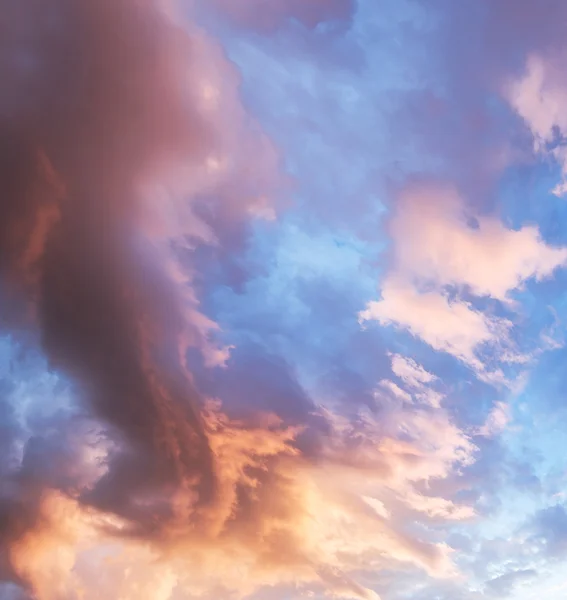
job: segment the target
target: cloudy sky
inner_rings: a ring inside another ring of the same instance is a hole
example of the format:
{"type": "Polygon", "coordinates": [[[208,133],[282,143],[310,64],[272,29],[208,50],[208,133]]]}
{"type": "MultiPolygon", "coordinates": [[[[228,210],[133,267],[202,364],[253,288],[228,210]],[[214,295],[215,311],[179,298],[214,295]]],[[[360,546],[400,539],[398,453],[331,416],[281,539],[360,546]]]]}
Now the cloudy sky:
{"type": "Polygon", "coordinates": [[[361,600],[561,600],[567,592],[567,460],[564,453],[567,425],[567,3],[560,0],[0,0],[0,600],[361,600]]]}

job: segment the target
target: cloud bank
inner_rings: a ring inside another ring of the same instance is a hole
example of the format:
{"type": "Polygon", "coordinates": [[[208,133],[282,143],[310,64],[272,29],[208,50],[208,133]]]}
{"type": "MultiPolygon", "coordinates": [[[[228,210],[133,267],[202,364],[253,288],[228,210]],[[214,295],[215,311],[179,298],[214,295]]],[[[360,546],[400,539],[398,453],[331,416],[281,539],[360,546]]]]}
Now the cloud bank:
{"type": "Polygon", "coordinates": [[[567,236],[563,223],[564,152],[562,3],[513,3],[385,2],[379,11],[371,1],[316,0],[177,2],[151,0],[7,0],[0,4],[0,510],[0,597],[23,600],[332,598],[374,600],[510,597],[522,600],[545,573],[552,593],[561,593],[560,568],[565,555],[564,465],[555,451],[563,437],[562,322],[567,236]]]}

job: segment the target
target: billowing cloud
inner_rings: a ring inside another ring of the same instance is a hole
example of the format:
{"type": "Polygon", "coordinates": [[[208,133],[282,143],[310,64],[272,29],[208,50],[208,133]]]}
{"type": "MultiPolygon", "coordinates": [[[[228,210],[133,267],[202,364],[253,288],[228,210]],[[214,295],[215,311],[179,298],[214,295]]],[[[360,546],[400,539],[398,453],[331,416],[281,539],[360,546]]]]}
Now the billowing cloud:
{"type": "MultiPolygon", "coordinates": [[[[401,564],[444,578],[455,572],[448,547],[407,528],[404,519],[374,509],[396,496],[412,512],[432,519],[469,517],[471,511],[417,490],[418,483],[447,477],[453,465],[472,461],[473,445],[442,409],[432,407],[408,416],[393,410],[385,423],[363,413],[353,422],[301,399],[303,409],[284,422],[270,387],[277,392],[284,363],[274,362],[267,386],[239,385],[238,376],[257,382],[258,360],[236,377],[241,393],[262,396],[256,401],[239,399],[229,389],[222,392],[227,407],[200,392],[189,369],[188,354],[200,351],[204,369],[230,369],[230,348],[214,343],[220,329],[199,307],[199,251],[215,255],[220,266],[230,262],[229,253],[244,249],[248,226],[254,219],[274,218],[279,194],[285,187],[274,148],[240,104],[237,73],[216,43],[191,23],[183,27],[178,15],[150,2],[56,2],[47,8],[33,1],[10,7],[2,26],[2,75],[9,91],[2,99],[2,191],[0,243],[3,292],[9,309],[2,314],[2,325],[17,352],[43,352],[48,365],[65,388],[68,403],[32,424],[23,406],[19,459],[6,464],[0,508],[3,577],[42,599],[107,596],[173,598],[177,595],[250,594],[263,586],[289,583],[307,591],[321,590],[335,597],[379,598],[377,592],[355,580],[355,572],[401,564]],[[439,429],[445,433],[439,442],[431,436],[439,429]],[[410,439],[399,437],[402,425],[410,439]]],[[[345,16],[341,5],[302,5],[291,9],[313,26],[319,18],[345,16]]],[[[303,395],[301,387],[292,382],[278,393],[303,395]]],[[[17,400],[2,405],[13,409],[17,400]]]]}
{"type": "MultiPolygon", "coordinates": [[[[237,77],[218,46],[197,29],[182,30],[152,3],[58,2],[48,7],[34,1],[8,7],[2,23],[2,75],[10,92],[2,96],[2,138],[1,265],[8,309],[2,316],[5,329],[15,333],[20,344],[40,342],[52,369],[70,380],[86,409],[105,429],[113,447],[104,458],[108,468],[90,487],[75,481],[71,491],[79,513],[87,507],[121,518],[125,532],[150,539],[163,535],[176,512],[177,495],[183,493],[187,507],[214,506],[221,493],[214,468],[215,452],[207,436],[200,399],[186,370],[185,354],[189,347],[198,347],[211,364],[218,353],[208,340],[215,325],[200,313],[191,283],[194,272],[186,259],[198,244],[240,244],[244,222],[267,209],[276,191],[277,159],[265,137],[246,116],[234,91],[223,90],[237,77]],[[235,147],[263,158],[252,169],[243,165],[235,147]]],[[[40,484],[24,469],[32,447],[29,441],[21,471],[15,471],[13,485],[30,499],[3,501],[2,522],[10,525],[6,539],[11,555],[42,527],[43,486],[53,486],[54,502],[60,503],[60,474],[40,484]]],[[[12,569],[45,595],[52,586],[34,577],[15,557],[12,569]]]]}
{"type": "MultiPolygon", "coordinates": [[[[405,530],[406,517],[392,515],[383,507],[398,498],[413,511],[438,519],[471,518],[471,510],[413,489],[417,483],[446,477],[454,463],[469,464],[475,447],[449,420],[444,410],[403,415],[393,412],[385,423],[361,414],[358,425],[332,414],[324,415],[329,425],[324,451],[314,464],[292,444],[301,431],[283,426],[276,418],[267,416],[254,425],[229,420],[214,403],[207,405],[203,416],[220,492],[208,505],[194,506],[193,493],[180,487],[172,500],[173,514],[164,520],[158,538],[129,534],[130,522],[109,509],[92,511],[71,489],[66,489],[53,478],[37,479],[38,460],[29,443],[24,466],[12,484],[19,497],[17,504],[4,503],[4,529],[7,533],[9,562],[16,575],[32,584],[39,597],[50,600],[62,596],[95,598],[102,588],[108,594],[120,589],[125,598],[135,597],[142,587],[169,599],[176,588],[192,594],[213,593],[215,589],[247,595],[263,585],[290,583],[306,587],[323,585],[333,595],[362,598],[376,598],[375,592],[360,585],[348,574],[352,571],[412,563],[436,577],[449,577],[454,571],[448,547],[425,541],[405,530]],[[106,576],[93,587],[94,574],[102,569],[106,576]],[[401,424],[412,440],[399,439],[401,424]],[[224,575],[218,580],[219,564],[224,575]],[[40,484],[41,496],[35,495],[40,484]]],[[[57,477],[65,476],[83,491],[106,476],[88,467],[94,458],[79,450],[88,439],[83,433],[64,462],[58,462],[57,477]],[[73,474],[90,472],[95,477],[79,482],[73,474]]],[[[155,487],[136,499],[138,503],[151,502],[155,487]]],[[[52,448],[45,456],[57,457],[52,448]]]]}
{"type": "Polygon", "coordinates": [[[49,600],[177,600],[317,598],[385,600],[511,596],[537,584],[565,556],[564,523],[565,469],[557,450],[564,437],[562,321],[567,239],[564,203],[548,194],[549,167],[525,161],[531,132],[535,151],[563,164],[561,64],[563,4],[552,0],[541,9],[527,0],[473,3],[324,0],[178,2],[167,0],[5,0],[0,19],[0,528],[0,598],[49,600]]]}

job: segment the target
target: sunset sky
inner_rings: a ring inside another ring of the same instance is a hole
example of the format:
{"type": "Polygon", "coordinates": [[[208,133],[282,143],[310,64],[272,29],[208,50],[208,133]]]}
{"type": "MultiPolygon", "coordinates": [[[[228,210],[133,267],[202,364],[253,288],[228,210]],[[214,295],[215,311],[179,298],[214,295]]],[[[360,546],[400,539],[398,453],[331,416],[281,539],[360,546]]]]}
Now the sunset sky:
{"type": "Polygon", "coordinates": [[[0,600],[564,600],[567,592],[567,1],[549,0],[0,0],[0,600]]]}

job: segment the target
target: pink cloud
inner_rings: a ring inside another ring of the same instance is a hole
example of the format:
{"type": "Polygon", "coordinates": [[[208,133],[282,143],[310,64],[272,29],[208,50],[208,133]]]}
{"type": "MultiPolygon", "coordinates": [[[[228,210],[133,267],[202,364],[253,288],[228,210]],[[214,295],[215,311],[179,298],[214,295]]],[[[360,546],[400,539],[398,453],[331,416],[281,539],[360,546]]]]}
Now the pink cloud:
{"type": "Polygon", "coordinates": [[[539,153],[548,154],[562,167],[562,181],[554,187],[553,193],[560,196],[567,192],[567,153],[563,146],[555,147],[550,151],[546,150],[546,144],[554,141],[556,127],[564,136],[567,132],[567,115],[564,108],[567,101],[567,87],[564,76],[565,68],[561,55],[548,58],[534,54],[528,57],[524,74],[519,78],[509,83],[505,88],[504,94],[512,106],[530,129],[534,140],[534,150],[539,153]]]}
{"type": "Polygon", "coordinates": [[[392,371],[403,381],[412,388],[420,388],[425,384],[431,383],[437,379],[435,375],[427,371],[413,360],[409,358],[399,355],[394,355],[392,358],[392,371]]]}
{"type": "MultiPolygon", "coordinates": [[[[498,351],[499,361],[521,363],[530,359],[518,352],[512,343],[509,334],[512,322],[478,310],[468,301],[462,299],[462,293],[466,290],[478,296],[488,296],[506,303],[511,307],[510,292],[519,289],[531,278],[539,280],[552,276],[553,271],[567,262],[567,249],[550,247],[542,240],[536,227],[526,226],[517,231],[506,228],[497,217],[471,214],[456,190],[449,186],[413,183],[401,193],[390,226],[394,246],[392,266],[382,285],[380,300],[370,302],[359,315],[360,322],[372,320],[405,328],[437,350],[449,353],[466,363],[483,379],[504,383],[502,370],[488,369],[480,355],[481,351],[498,351]]],[[[399,364],[401,378],[407,377],[408,365],[399,364]]],[[[412,366],[413,376],[417,373],[412,366]]]]}
{"type": "Polygon", "coordinates": [[[368,303],[366,309],[359,314],[360,322],[375,320],[384,325],[392,324],[406,328],[414,335],[420,338],[436,350],[450,353],[468,364],[480,373],[484,371],[483,364],[477,354],[479,347],[484,344],[495,344],[508,333],[509,322],[488,317],[477,311],[467,302],[449,299],[442,293],[435,291],[419,292],[409,283],[389,277],[382,286],[380,300],[368,303]]]}
{"type": "Polygon", "coordinates": [[[412,399],[428,404],[435,408],[439,408],[443,396],[432,387],[439,380],[436,376],[426,370],[412,359],[396,354],[391,357],[391,365],[392,371],[405,385],[411,392],[412,399]]]}
{"type": "Polygon", "coordinates": [[[505,300],[509,292],[519,287],[530,278],[542,279],[551,276],[556,268],[565,264],[567,260],[567,249],[550,247],[542,240],[537,227],[527,226],[517,231],[506,228],[497,217],[477,216],[477,227],[470,226],[466,219],[477,215],[467,213],[465,204],[454,189],[447,186],[415,185],[402,192],[391,227],[395,250],[396,270],[410,278],[434,282],[439,285],[469,286],[474,294],[505,300]]]}
{"type": "Polygon", "coordinates": [[[496,436],[506,429],[511,419],[510,410],[510,406],[504,402],[498,401],[494,406],[482,427],[479,428],[478,435],[489,437],[496,436]]]}

